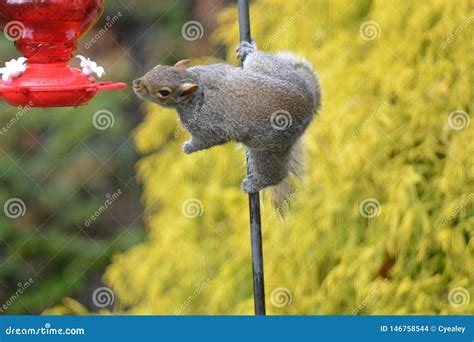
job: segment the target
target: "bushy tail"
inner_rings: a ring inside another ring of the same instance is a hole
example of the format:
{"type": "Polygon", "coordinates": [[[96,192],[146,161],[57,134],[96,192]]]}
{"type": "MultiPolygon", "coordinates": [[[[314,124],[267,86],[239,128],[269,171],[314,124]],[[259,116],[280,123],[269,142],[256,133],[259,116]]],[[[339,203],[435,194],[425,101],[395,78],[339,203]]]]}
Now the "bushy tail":
{"type": "Polygon", "coordinates": [[[291,208],[291,205],[297,194],[297,183],[302,181],[306,173],[305,151],[303,142],[301,137],[292,148],[288,156],[287,164],[289,172],[287,177],[279,184],[270,188],[272,203],[273,206],[280,216],[284,217],[286,212],[291,208]]]}

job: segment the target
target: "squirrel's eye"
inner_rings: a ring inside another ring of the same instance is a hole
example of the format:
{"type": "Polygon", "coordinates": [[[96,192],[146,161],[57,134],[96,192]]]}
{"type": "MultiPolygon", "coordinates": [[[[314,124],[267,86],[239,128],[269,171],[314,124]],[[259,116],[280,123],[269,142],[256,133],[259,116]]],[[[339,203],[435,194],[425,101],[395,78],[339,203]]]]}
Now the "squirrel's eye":
{"type": "Polygon", "coordinates": [[[171,95],[171,89],[167,88],[162,88],[164,89],[161,89],[158,93],[159,96],[163,98],[165,98],[171,95]]]}

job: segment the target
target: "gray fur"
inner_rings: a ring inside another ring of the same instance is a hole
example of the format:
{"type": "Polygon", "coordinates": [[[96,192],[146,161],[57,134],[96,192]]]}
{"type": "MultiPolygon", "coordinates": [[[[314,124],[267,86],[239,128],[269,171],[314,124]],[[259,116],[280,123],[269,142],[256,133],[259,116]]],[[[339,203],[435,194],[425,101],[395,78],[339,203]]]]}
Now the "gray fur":
{"type": "Polygon", "coordinates": [[[301,138],[320,106],[320,93],[319,82],[309,62],[290,53],[269,54],[257,51],[255,44],[242,43],[237,50],[238,57],[244,61],[243,69],[225,64],[208,65],[185,68],[181,64],[177,67],[158,66],[143,77],[134,82],[135,91],[143,98],[177,110],[180,119],[191,135],[191,139],[183,145],[184,152],[188,154],[233,141],[241,143],[247,147],[250,171],[248,178],[242,182],[242,190],[247,193],[254,193],[268,187],[279,185],[281,191],[275,190],[277,206],[291,194],[290,173],[301,179],[304,163],[301,159],[301,138]],[[156,94],[161,89],[171,90],[169,97],[161,98],[156,94]],[[188,90],[190,84],[198,86],[188,90]]]}

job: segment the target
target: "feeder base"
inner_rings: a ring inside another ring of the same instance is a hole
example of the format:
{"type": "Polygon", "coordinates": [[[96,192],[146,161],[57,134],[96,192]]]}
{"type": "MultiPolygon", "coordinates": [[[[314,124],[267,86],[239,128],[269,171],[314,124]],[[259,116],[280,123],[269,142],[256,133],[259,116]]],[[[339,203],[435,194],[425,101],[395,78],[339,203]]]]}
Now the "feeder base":
{"type": "Polygon", "coordinates": [[[8,83],[0,81],[0,99],[4,100],[11,105],[16,106],[24,106],[45,108],[52,107],[76,107],[85,105],[91,101],[96,95],[98,91],[118,89],[126,87],[126,83],[114,83],[108,82],[100,83],[96,83],[94,79],[83,74],[81,70],[70,67],[64,64],[28,64],[26,70],[20,77],[15,79],[8,83]]]}

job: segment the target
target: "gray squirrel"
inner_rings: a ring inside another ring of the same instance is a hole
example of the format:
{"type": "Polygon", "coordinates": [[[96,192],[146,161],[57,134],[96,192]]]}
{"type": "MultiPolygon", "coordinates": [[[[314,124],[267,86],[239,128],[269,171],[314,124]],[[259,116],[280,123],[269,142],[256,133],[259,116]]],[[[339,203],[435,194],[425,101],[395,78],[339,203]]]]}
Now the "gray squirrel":
{"type": "Polygon", "coordinates": [[[301,138],[320,106],[320,91],[319,80],[309,62],[288,52],[272,54],[258,51],[255,42],[251,43],[243,42],[237,47],[237,56],[243,63],[243,68],[222,64],[207,65],[188,67],[190,60],[179,61],[174,67],[158,65],[144,76],[133,82],[134,91],[142,98],[166,107],[176,109],[183,125],[190,133],[191,139],[183,144],[184,153],[189,154],[233,141],[244,144],[248,150],[249,175],[242,183],[242,190],[246,193],[254,193],[272,186],[274,206],[278,207],[288,200],[294,190],[291,174],[301,180],[305,166],[301,138]]]}

